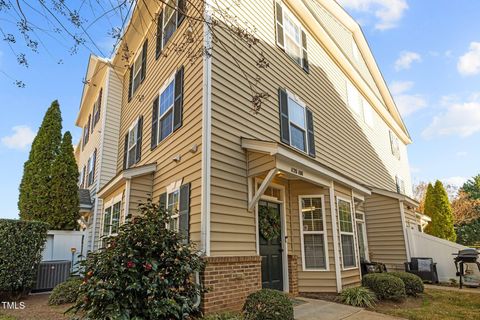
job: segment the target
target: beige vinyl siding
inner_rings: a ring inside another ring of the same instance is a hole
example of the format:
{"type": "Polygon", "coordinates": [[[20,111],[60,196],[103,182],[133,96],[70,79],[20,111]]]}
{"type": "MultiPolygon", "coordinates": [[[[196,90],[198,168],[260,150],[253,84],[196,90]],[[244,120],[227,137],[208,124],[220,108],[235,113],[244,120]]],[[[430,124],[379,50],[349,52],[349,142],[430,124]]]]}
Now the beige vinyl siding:
{"type": "Polygon", "coordinates": [[[353,44],[354,40],[351,31],[346,28],[338,19],[328,12],[328,11],[318,0],[307,0],[306,2],[311,6],[324,27],[331,37],[356,68],[363,78],[368,84],[378,98],[382,100],[380,92],[360,52],[359,55],[359,61],[356,60],[353,53],[353,44]]]}
{"type": "MultiPolygon", "coordinates": [[[[147,36],[148,42],[146,77],[128,103],[129,70],[123,74],[123,90],[121,121],[118,143],[118,151],[117,172],[121,171],[123,167],[124,137],[129,127],[139,116],[143,114],[143,133],[141,161],[136,166],[154,163],[158,165],[153,179],[152,194],[154,201],[158,201],[160,194],[164,192],[170,183],[183,179],[183,183],[191,183],[190,223],[191,239],[195,242],[200,242],[201,175],[202,113],[203,59],[199,58],[192,62],[187,52],[180,53],[170,52],[167,57],[162,55],[157,61],[156,57],[156,24],[151,24],[147,33],[146,24],[135,21],[137,28],[130,28],[127,37],[130,43],[137,43],[139,51],[147,36]],[[184,95],[182,127],[165,139],[152,151],[151,147],[152,105],[162,86],[179,67],[184,66],[184,95]],[[177,156],[181,156],[179,163],[172,160],[177,156]],[[196,145],[197,151],[191,151],[196,145]]],[[[172,44],[179,41],[189,24],[185,21],[175,33],[164,50],[172,50],[172,44]]],[[[203,25],[198,21],[193,27],[195,38],[203,39],[203,25]]],[[[197,41],[190,48],[195,51],[201,50],[204,41],[197,41]]],[[[147,1],[151,12],[155,8],[154,1],[147,1]]],[[[201,9],[203,2],[199,0],[197,5],[201,9]]],[[[125,61],[117,61],[118,65],[123,65],[125,61]]]]}
{"type": "Polygon", "coordinates": [[[415,229],[416,230],[418,230],[418,225],[420,225],[420,222],[416,215],[415,208],[414,208],[410,205],[404,202],[403,204],[404,208],[405,219],[407,226],[409,226],[415,229]]]}
{"type": "Polygon", "coordinates": [[[139,205],[146,204],[149,198],[152,194],[153,180],[153,174],[147,174],[147,175],[139,177],[132,179],[130,184],[129,213],[130,215],[134,216],[139,214],[139,205]]]}
{"type": "Polygon", "coordinates": [[[394,268],[403,269],[403,263],[407,260],[402,221],[400,211],[400,203],[398,199],[376,194],[366,197],[365,205],[366,215],[366,222],[368,242],[369,252],[371,260],[385,263],[389,269],[394,268]]]}

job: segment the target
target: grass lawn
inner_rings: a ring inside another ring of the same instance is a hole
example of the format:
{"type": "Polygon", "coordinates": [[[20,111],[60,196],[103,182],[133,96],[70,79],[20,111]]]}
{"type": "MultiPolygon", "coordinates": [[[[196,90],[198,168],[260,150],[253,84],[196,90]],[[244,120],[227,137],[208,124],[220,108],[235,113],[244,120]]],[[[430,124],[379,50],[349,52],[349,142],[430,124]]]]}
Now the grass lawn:
{"type": "Polygon", "coordinates": [[[405,301],[401,303],[387,302],[379,302],[374,311],[413,320],[428,320],[433,319],[437,320],[464,319],[480,319],[480,294],[463,292],[432,289],[426,289],[424,294],[417,298],[409,298],[405,301]]]}

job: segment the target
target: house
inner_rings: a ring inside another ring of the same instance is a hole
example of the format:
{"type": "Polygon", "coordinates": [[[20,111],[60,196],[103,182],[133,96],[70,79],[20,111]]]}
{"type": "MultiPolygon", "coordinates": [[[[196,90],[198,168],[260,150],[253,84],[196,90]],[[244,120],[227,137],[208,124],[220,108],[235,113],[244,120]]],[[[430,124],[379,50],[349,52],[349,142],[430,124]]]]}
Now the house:
{"type": "Polygon", "coordinates": [[[200,279],[209,290],[201,297],[204,312],[239,309],[248,294],[265,286],[293,294],[315,292],[337,292],[361,282],[360,265],[363,260],[384,261],[389,269],[403,269],[403,264],[409,257],[406,228],[421,229],[425,219],[416,214],[417,202],[413,200],[407,147],[412,141],[358,24],[333,0],[214,1],[171,0],[161,9],[158,1],[146,0],[137,4],[116,52],[109,61],[93,57],[89,69],[77,126],[87,126],[98,91],[115,83],[116,90],[103,90],[103,101],[112,93],[111,103],[101,116],[114,117],[115,121],[103,120],[94,142],[86,143],[79,160],[79,168],[88,167],[87,156],[97,147],[98,183],[90,188],[94,209],[85,215],[95,244],[102,236],[114,234],[127,215],[136,214],[138,205],[150,198],[171,210],[175,228],[186,235],[204,253],[207,266],[200,279]],[[227,28],[218,27],[227,14],[256,29],[257,49],[268,62],[268,67],[258,67],[258,58],[227,28]],[[249,75],[261,79],[256,85],[267,95],[257,113],[252,111],[252,89],[249,75]],[[211,28],[210,19],[220,19],[218,26],[211,28]]]}
{"type": "Polygon", "coordinates": [[[116,75],[114,69],[110,67],[109,61],[92,55],[89,59],[78,116],[75,124],[82,129],[82,137],[75,148],[75,156],[79,170],[79,192],[81,217],[79,221],[82,230],[86,230],[85,252],[92,251],[99,249],[101,233],[100,226],[103,210],[102,200],[97,195],[98,191],[116,174],[116,167],[118,148],[118,127],[120,123],[121,91],[121,82],[116,75]]]}

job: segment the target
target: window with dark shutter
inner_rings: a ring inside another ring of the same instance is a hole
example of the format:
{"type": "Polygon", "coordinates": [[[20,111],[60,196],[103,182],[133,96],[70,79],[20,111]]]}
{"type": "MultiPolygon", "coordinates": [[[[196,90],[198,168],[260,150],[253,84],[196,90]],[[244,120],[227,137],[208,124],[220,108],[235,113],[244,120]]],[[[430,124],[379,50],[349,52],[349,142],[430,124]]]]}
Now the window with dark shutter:
{"type": "Polygon", "coordinates": [[[132,98],[133,94],[133,67],[130,67],[129,70],[129,80],[128,97],[128,102],[130,102],[132,98]]]}
{"type": "Polygon", "coordinates": [[[283,13],[281,4],[275,1],[276,26],[276,39],[277,45],[278,45],[282,48],[284,48],[284,39],[283,18],[283,13]]]}
{"type": "Polygon", "coordinates": [[[156,59],[158,59],[162,51],[163,31],[163,12],[162,10],[159,14],[157,21],[157,25],[156,44],[156,59]]]}
{"type": "Polygon", "coordinates": [[[184,19],[185,15],[186,7],[186,0],[166,0],[163,12],[162,35],[162,49],[164,48],[177,30],[184,19]]]}
{"type": "Polygon", "coordinates": [[[100,118],[101,112],[102,96],[103,92],[103,88],[101,88],[99,92],[99,95],[96,102],[96,111],[94,117],[94,121],[95,125],[97,124],[100,118]]]}
{"type": "Polygon", "coordinates": [[[185,184],[180,187],[179,202],[179,217],[178,230],[180,234],[184,237],[184,241],[188,243],[189,239],[189,228],[190,206],[190,184],[185,184]]]}
{"type": "Polygon", "coordinates": [[[162,193],[159,198],[159,206],[161,210],[166,210],[167,202],[167,193],[162,193]]]}
{"type": "Polygon", "coordinates": [[[313,115],[312,111],[308,108],[306,108],[307,131],[308,149],[309,156],[314,157],[315,157],[316,153],[315,151],[315,147],[314,130],[313,115]]]}
{"type": "Polygon", "coordinates": [[[154,101],[152,107],[152,117],[151,146],[151,150],[152,150],[157,146],[158,136],[158,113],[159,101],[159,97],[157,96],[154,101]]]}
{"type": "Polygon", "coordinates": [[[280,88],[279,89],[279,101],[280,123],[280,136],[281,140],[283,143],[290,144],[289,122],[288,101],[288,97],[287,93],[284,89],[280,88]]]}
{"type": "Polygon", "coordinates": [[[183,83],[184,77],[184,67],[182,66],[177,72],[175,76],[175,99],[174,104],[173,127],[173,131],[174,131],[181,127],[182,123],[183,103],[183,93],[184,87],[183,83]]]}
{"type": "Polygon", "coordinates": [[[90,134],[90,129],[92,126],[91,122],[92,118],[90,113],[89,115],[87,124],[86,141],[85,143],[88,143],[90,134]]]}
{"type": "Polygon", "coordinates": [[[148,41],[148,39],[144,41],[142,52],[142,56],[141,75],[141,82],[143,82],[146,76],[147,62],[148,41]]]}
{"type": "Polygon", "coordinates": [[[177,17],[177,29],[179,28],[185,17],[186,9],[186,0],[178,0],[178,4],[177,17]]]}
{"type": "Polygon", "coordinates": [[[138,119],[137,129],[137,133],[136,152],[136,158],[135,163],[137,163],[141,160],[142,146],[143,126],[143,116],[139,116],[141,117],[138,119]]]}

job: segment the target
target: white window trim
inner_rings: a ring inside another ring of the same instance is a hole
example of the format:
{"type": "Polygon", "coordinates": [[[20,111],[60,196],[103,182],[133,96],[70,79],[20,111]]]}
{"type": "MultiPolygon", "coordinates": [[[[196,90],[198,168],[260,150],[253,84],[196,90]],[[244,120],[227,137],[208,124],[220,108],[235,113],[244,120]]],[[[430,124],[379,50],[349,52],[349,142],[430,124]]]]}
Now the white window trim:
{"type": "MultiPolygon", "coordinates": [[[[171,190],[172,191],[166,193],[166,208],[168,209],[170,203],[169,202],[169,195],[175,193],[179,194],[177,196],[178,202],[180,205],[180,188],[178,188],[171,190]]],[[[177,212],[172,212],[170,216],[171,219],[177,219],[176,230],[173,231],[179,232],[179,215],[180,213],[177,209],[177,212]]],[[[168,222],[167,224],[167,230],[169,227],[168,222]]]]}
{"type": "Polygon", "coordinates": [[[173,119],[173,114],[174,110],[173,109],[175,105],[175,80],[176,72],[178,71],[174,71],[171,75],[163,84],[159,91],[158,100],[158,108],[157,112],[158,116],[157,121],[157,145],[168,138],[169,136],[173,134],[174,130],[173,129],[174,124],[173,119]],[[173,104],[165,111],[163,115],[162,116],[160,111],[161,101],[161,95],[172,82],[173,82],[173,86],[174,90],[173,95],[173,104]],[[162,141],[161,138],[161,121],[170,111],[171,109],[172,111],[172,130],[162,141]]]}
{"type": "MultiPolygon", "coordinates": [[[[282,8],[282,20],[283,22],[282,26],[283,30],[283,41],[284,45],[280,46],[289,57],[297,64],[303,68],[304,66],[303,52],[304,50],[308,53],[308,49],[303,48],[302,37],[302,31],[306,35],[307,33],[303,26],[300,22],[287,6],[281,1],[276,1],[282,8]],[[285,20],[286,16],[298,27],[300,34],[300,40],[298,44],[293,38],[292,40],[299,46],[300,54],[300,63],[298,63],[292,55],[288,52],[287,47],[287,34],[285,26],[285,20]]],[[[277,39],[277,35],[275,30],[275,41],[278,45],[277,39]]],[[[275,21],[275,25],[277,25],[277,21],[275,21]]]]}
{"type": "Polygon", "coordinates": [[[168,21],[165,14],[165,9],[167,8],[167,4],[170,0],[167,0],[163,7],[162,35],[161,44],[161,49],[163,50],[178,29],[178,0],[171,0],[175,2],[175,8],[172,13],[173,14],[169,17],[175,19],[175,29],[172,34],[171,36],[166,43],[164,43],[165,37],[164,38],[165,32],[166,22],[168,21]]]}
{"type": "Polygon", "coordinates": [[[345,271],[358,269],[358,262],[357,245],[356,232],[355,234],[356,222],[354,212],[351,199],[341,197],[337,196],[337,200],[336,203],[337,209],[338,225],[341,254],[342,270],[345,271]],[[343,252],[343,244],[341,238],[342,234],[349,235],[353,235],[353,247],[355,266],[345,267],[344,263],[343,252]],[[340,215],[339,202],[342,201],[349,203],[350,207],[352,223],[352,232],[346,232],[341,230],[341,224],[340,215]]]}
{"type": "Polygon", "coordinates": [[[119,227],[120,227],[122,219],[122,211],[121,213],[122,203],[123,193],[120,193],[120,194],[114,197],[108,201],[104,203],[102,215],[102,222],[101,226],[102,230],[101,231],[102,237],[113,236],[115,236],[119,233],[113,233],[111,232],[111,228],[113,216],[113,206],[118,203],[120,203],[119,222],[119,227]],[[108,234],[104,233],[105,219],[105,211],[109,208],[111,208],[110,217],[109,230],[108,234]]]}
{"type": "MultiPolygon", "coordinates": [[[[287,97],[287,104],[290,104],[289,103],[290,99],[292,99],[304,109],[304,114],[305,128],[303,128],[291,120],[289,114],[289,124],[290,146],[299,151],[306,154],[309,154],[309,145],[308,136],[307,125],[308,127],[307,118],[307,107],[305,103],[296,95],[290,91],[286,89],[287,97]],[[292,123],[298,128],[303,131],[304,131],[305,135],[304,144],[305,142],[305,150],[300,149],[293,145],[292,142],[292,138],[291,125],[292,123]]],[[[288,107],[289,113],[290,111],[290,106],[288,105],[288,107]]]]}
{"type": "MultiPolygon", "coordinates": [[[[358,213],[363,215],[363,219],[357,219],[356,215],[357,213],[356,209],[355,211],[355,224],[360,223],[363,231],[363,236],[364,234],[363,240],[365,251],[365,257],[368,261],[369,259],[369,255],[368,240],[366,223],[365,214],[363,211],[358,211],[358,213]]],[[[358,258],[359,260],[360,258],[360,252],[358,258]]]]}
{"type": "MultiPolygon", "coordinates": [[[[132,124],[129,128],[128,131],[127,136],[128,134],[127,142],[128,140],[127,147],[126,168],[130,168],[129,162],[130,160],[130,152],[132,149],[137,147],[138,133],[138,127],[140,117],[138,117],[132,124]],[[130,146],[130,134],[134,131],[131,131],[135,129],[136,129],[136,132],[134,132],[134,135],[136,135],[135,141],[133,146],[130,146]]],[[[133,162],[132,166],[134,164],[133,162]]],[[[135,154],[137,153],[136,151],[135,154]]]]}
{"type": "MultiPolygon", "coordinates": [[[[95,150],[90,156],[88,159],[87,164],[86,170],[87,172],[86,178],[87,182],[87,187],[89,187],[93,184],[95,180],[94,171],[95,165],[93,159],[94,161],[94,158],[95,150]],[[90,181],[90,175],[92,172],[92,181],[90,181]]],[[[96,162],[96,159],[95,160],[96,162]]]]}
{"type": "Polygon", "coordinates": [[[140,78],[141,76],[142,64],[143,44],[145,42],[141,42],[141,43],[137,49],[133,59],[132,66],[131,64],[132,76],[131,87],[128,89],[132,91],[131,92],[132,96],[138,89],[140,87],[141,79],[139,84],[135,90],[134,89],[134,85],[136,76],[140,74],[140,78]],[[136,63],[139,58],[140,67],[138,69],[136,73],[135,71],[136,63]]]}
{"type": "Polygon", "coordinates": [[[300,233],[301,243],[302,265],[302,270],[306,272],[319,271],[325,272],[326,271],[330,271],[329,262],[328,238],[326,221],[325,206],[324,195],[299,195],[299,207],[300,233]],[[324,239],[324,246],[325,260],[326,268],[306,268],[305,258],[304,239],[304,234],[322,234],[324,239]],[[302,199],[306,198],[321,198],[322,209],[323,231],[304,231],[303,227],[302,206],[302,199]]]}

